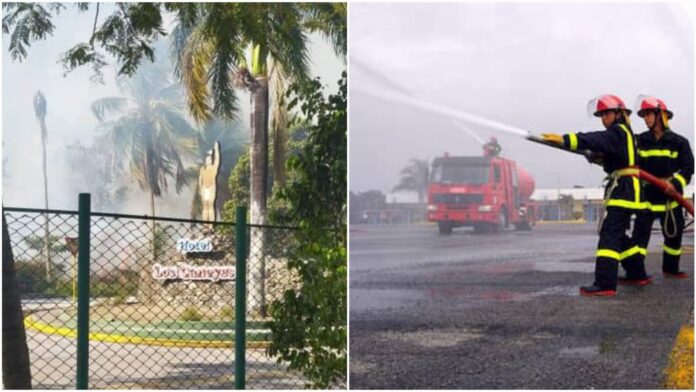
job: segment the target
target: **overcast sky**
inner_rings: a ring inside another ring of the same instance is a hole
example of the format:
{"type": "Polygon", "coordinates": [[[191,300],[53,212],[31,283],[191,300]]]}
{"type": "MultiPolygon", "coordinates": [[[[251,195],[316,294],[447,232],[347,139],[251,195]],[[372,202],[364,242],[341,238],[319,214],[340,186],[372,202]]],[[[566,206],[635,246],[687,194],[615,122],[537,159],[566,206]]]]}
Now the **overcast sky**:
{"type": "MultiPolygon", "coordinates": [[[[9,37],[3,33],[2,70],[2,124],[3,158],[7,166],[3,171],[2,199],[5,206],[43,208],[44,203],[40,132],[32,104],[33,97],[37,90],[41,90],[47,99],[47,113],[48,143],[47,147],[49,202],[50,208],[77,209],[77,193],[83,190],[70,186],[68,165],[65,156],[66,147],[77,140],[88,147],[97,133],[96,128],[98,123],[90,111],[90,103],[97,98],[116,95],[121,95],[115,85],[113,68],[106,69],[103,86],[90,81],[91,71],[88,67],[79,69],[64,77],[62,65],[58,63],[59,56],[78,42],[86,42],[91,34],[94,15],[93,10],[79,15],[71,4],[68,9],[53,21],[56,27],[54,36],[32,45],[27,59],[22,63],[14,62],[8,54],[9,37]]],[[[345,67],[344,63],[334,55],[333,49],[320,35],[309,35],[310,45],[311,73],[315,76],[320,76],[328,91],[334,92],[341,72],[345,67]]],[[[171,216],[189,217],[191,191],[187,190],[178,198],[171,189],[166,200],[158,200],[158,211],[171,216]]],[[[123,212],[139,214],[149,214],[149,197],[138,190],[137,185],[133,183],[130,201],[123,212]]],[[[243,127],[248,131],[248,94],[244,92],[238,94],[242,111],[238,117],[243,127]]],[[[101,21],[112,11],[113,5],[102,5],[100,15],[101,21]]]]}
{"type": "MultiPolygon", "coordinates": [[[[446,151],[453,155],[480,155],[481,147],[473,138],[455,127],[446,116],[374,96],[374,91],[400,94],[391,83],[419,99],[515,126],[535,133],[603,130],[600,120],[587,115],[586,104],[592,97],[607,93],[618,94],[632,108],[638,94],[651,94],[662,98],[675,113],[671,128],[693,141],[694,119],[694,60],[693,27],[682,5],[662,3],[520,3],[504,4],[466,3],[459,4],[351,4],[349,22],[350,54],[350,190],[357,191],[377,189],[388,193],[398,181],[400,169],[412,158],[431,160],[446,151]]],[[[519,137],[471,124],[469,128],[484,138],[495,135],[503,146],[502,155],[515,160],[536,178],[537,187],[599,186],[603,177],[601,168],[591,166],[581,157],[528,142],[519,137]]],[[[645,131],[644,122],[634,114],[631,118],[636,134],[645,131]]]]}

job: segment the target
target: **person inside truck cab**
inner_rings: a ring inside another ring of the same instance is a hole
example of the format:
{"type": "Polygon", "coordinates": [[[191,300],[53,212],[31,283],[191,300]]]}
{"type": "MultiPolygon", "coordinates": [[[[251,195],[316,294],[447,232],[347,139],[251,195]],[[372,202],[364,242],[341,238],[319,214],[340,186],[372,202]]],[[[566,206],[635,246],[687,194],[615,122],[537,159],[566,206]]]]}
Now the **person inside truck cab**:
{"type": "Polygon", "coordinates": [[[606,215],[601,223],[600,236],[596,252],[595,279],[592,285],[580,287],[580,293],[584,296],[616,296],[619,261],[629,275],[642,284],[650,283],[643,264],[623,262],[627,258],[638,253],[645,255],[648,250],[635,244],[631,238],[626,235],[633,215],[641,212],[645,207],[641,186],[638,179],[627,176],[623,169],[637,165],[638,154],[636,139],[631,130],[629,116],[631,112],[620,98],[614,95],[605,95],[591,101],[590,107],[593,115],[600,118],[606,130],[602,131],[564,134],[542,134],[543,140],[560,145],[571,150],[589,150],[603,155],[602,165],[608,180],[605,190],[605,199],[606,215]]]}
{"type": "Polygon", "coordinates": [[[502,149],[500,145],[497,140],[497,138],[493,136],[490,139],[484,146],[484,157],[495,157],[499,155],[502,149]]]}

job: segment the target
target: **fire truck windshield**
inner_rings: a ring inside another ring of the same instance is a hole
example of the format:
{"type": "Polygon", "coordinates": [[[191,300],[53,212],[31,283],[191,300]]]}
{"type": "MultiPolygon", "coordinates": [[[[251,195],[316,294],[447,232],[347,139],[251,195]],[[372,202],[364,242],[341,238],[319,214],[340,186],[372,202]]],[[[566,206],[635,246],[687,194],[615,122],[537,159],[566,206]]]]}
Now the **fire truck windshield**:
{"type": "Polygon", "coordinates": [[[435,165],[432,170],[431,182],[436,183],[451,183],[474,184],[484,184],[488,182],[489,172],[489,167],[480,165],[435,165]]]}

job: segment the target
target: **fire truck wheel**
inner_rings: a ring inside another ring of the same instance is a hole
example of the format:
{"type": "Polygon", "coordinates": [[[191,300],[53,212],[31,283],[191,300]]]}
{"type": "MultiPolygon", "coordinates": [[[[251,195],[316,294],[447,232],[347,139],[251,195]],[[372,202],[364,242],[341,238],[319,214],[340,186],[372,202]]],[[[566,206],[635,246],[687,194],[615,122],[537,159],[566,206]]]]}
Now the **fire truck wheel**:
{"type": "Polygon", "coordinates": [[[447,222],[438,222],[438,226],[440,235],[448,235],[452,234],[452,232],[453,228],[451,224],[447,222]]]}

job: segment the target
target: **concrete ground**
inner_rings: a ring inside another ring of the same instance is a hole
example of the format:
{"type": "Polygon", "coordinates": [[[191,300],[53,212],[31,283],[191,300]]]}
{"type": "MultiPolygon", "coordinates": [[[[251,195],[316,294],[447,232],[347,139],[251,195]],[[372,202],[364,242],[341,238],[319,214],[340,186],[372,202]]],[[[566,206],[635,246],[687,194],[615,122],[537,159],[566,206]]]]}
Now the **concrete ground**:
{"type": "MultiPolygon", "coordinates": [[[[144,344],[128,344],[91,341],[89,351],[89,388],[94,389],[233,389],[235,364],[232,343],[229,348],[194,348],[155,346],[144,344]]],[[[74,389],[76,380],[76,338],[39,332],[31,328],[26,331],[31,364],[33,389],[74,389]]],[[[289,371],[276,363],[276,358],[267,357],[264,349],[248,348],[246,354],[246,389],[299,389],[304,385],[305,379],[296,372],[289,371]]],[[[57,327],[66,326],[51,314],[73,306],[69,300],[25,299],[22,304],[26,315],[33,312],[33,316],[57,327]]]]}
{"type": "Polygon", "coordinates": [[[670,353],[681,326],[688,323],[693,307],[693,231],[686,236],[682,266],[691,276],[685,280],[666,279],[660,273],[661,235],[653,233],[647,267],[655,283],[646,287],[620,287],[618,296],[610,298],[587,298],[579,296],[578,287],[592,283],[597,236],[594,224],[538,225],[532,232],[507,231],[500,234],[474,235],[466,229],[456,230],[451,237],[438,236],[436,228],[428,226],[372,227],[351,227],[350,250],[350,387],[354,389],[431,389],[438,388],[461,389],[653,389],[662,387],[670,353]]]}
{"type": "MultiPolygon", "coordinates": [[[[89,387],[93,389],[234,389],[234,349],[183,348],[97,342],[90,342],[89,387]]],[[[75,389],[76,355],[76,347],[74,338],[43,334],[28,329],[27,334],[32,370],[32,381],[34,389],[75,389]]],[[[302,387],[303,381],[297,374],[289,372],[276,364],[274,359],[266,356],[263,349],[248,349],[246,357],[247,365],[247,389],[296,389],[302,387]]]]}

